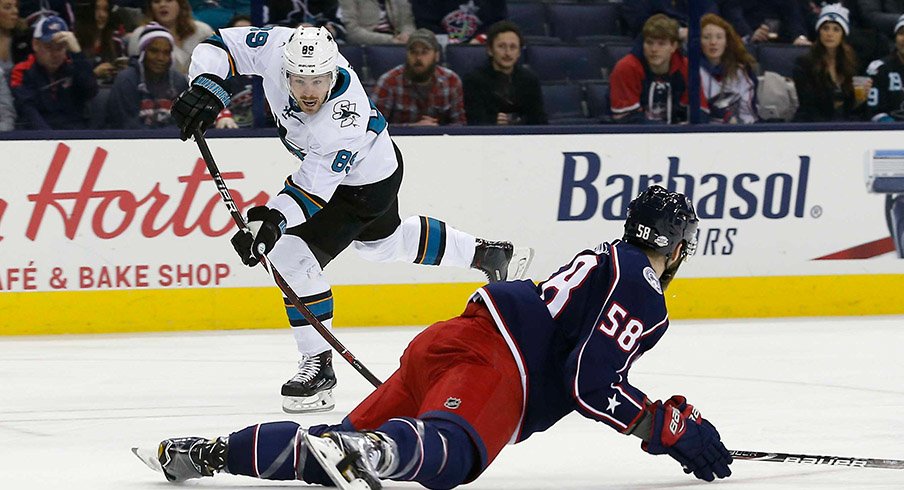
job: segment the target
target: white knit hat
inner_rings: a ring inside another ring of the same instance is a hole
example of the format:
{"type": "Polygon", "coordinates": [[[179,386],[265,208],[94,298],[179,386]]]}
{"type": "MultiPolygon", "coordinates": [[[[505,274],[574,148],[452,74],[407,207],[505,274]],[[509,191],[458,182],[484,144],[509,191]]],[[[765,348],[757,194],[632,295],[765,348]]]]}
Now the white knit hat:
{"type": "Polygon", "coordinates": [[[895,26],[893,35],[894,34],[896,34],[900,28],[904,27],[904,15],[901,15],[898,19],[895,26]]]}
{"type": "Polygon", "coordinates": [[[821,25],[826,22],[834,22],[840,25],[846,36],[848,36],[850,32],[849,15],[849,10],[839,3],[837,4],[829,4],[822,7],[821,11],[816,23],[816,30],[818,31],[821,25]]]}
{"type": "Polygon", "coordinates": [[[155,22],[151,22],[145,25],[139,36],[138,43],[139,50],[142,54],[148,45],[154,40],[159,38],[166,39],[171,45],[175,47],[175,42],[171,33],[163,26],[155,22]]]}

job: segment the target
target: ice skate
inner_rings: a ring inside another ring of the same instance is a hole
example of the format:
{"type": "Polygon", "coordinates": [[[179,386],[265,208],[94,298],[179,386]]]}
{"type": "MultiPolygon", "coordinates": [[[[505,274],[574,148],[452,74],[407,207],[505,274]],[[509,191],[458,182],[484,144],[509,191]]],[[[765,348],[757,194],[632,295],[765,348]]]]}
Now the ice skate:
{"type": "Polygon", "coordinates": [[[345,490],[378,490],[382,488],[380,477],[390,475],[395,471],[398,464],[398,451],[394,442],[383,434],[378,432],[330,432],[318,437],[305,432],[304,437],[309,451],[334,482],[338,488],[345,490]]]}
{"type": "Polygon", "coordinates": [[[281,391],[283,398],[283,412],[295,414],[328,411],[333,409],[335,405],[332,390],[336,385],[336,380],[332,364],[332,351],[327,351],[313,356],[304,355],[298,364],[298,373],[283,385],[281,391]]]}
{"type": "Polygon", "coordinates": [[[500,241],[489,241],[478,238],[474,256],[471,267],[480,270],[485,273],[489,282],[492,282],[523,279],[532,260],[534,252],[531,248],[523,247],[515,248],[510,242],[500,241]]]}
{"type": "Polygon", "coordinates": [[[212,440],[199,437],[183,437],[163,440],[158,446],[156,456],[151,451],[132,447],[132,452],[150,468],[163,473],[167,480],[171,482],[180,482],[190,479],[212,476],[217,472],[225,470],[228,445],[228,438],[222,437],[212,440]]]}

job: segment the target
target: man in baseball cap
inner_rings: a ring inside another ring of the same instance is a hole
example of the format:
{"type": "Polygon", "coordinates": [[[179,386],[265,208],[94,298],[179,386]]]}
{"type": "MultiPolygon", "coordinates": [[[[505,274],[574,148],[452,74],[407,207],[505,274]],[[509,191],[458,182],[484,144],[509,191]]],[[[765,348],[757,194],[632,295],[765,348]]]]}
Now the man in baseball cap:
{"type": "Polygon", "coordinates": [[[425,125],[465,124],[466,120],[464,111],[463,90],[461,79],[455,72],[439,65],[441,48],[434,33],[427,29],[422,28],[412,32],[408,39],[405,64],[397,66],[381,76],[375,88],[375,104],[390,123],[400,124],[425,125]]]}
{"type": "Polygon", "coordinates": [[[82,129],[88,127],[85,106],[97,93],[98,89],[91,62],[85,57],[75,36],[63,19],[53,14],[42,18],[35,24],[32,42],[33,54],[13,68],[10,78],[10,84],[20,119],[28,129],[82,129]]]}

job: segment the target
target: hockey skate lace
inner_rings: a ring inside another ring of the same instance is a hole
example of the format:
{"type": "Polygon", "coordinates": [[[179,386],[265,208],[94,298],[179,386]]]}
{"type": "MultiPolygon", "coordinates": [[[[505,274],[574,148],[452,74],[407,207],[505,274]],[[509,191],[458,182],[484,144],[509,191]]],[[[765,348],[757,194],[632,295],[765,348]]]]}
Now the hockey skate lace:
{"type": "Polygon", "coordinates": [[[320,371],[320,367],[319,358],[315,357],[306,356],[298,362],[298,372],[292,379],[292,381],[296,381],[302,383],[306,383],[313,379],[320,371]]]}

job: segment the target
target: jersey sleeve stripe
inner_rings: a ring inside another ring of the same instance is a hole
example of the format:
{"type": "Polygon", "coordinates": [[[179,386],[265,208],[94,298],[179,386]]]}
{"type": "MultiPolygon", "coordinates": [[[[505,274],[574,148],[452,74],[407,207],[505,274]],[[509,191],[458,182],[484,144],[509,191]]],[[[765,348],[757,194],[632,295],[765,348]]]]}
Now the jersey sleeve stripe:
{"type": "Polygon", "coordinates": [[[325,204],[323,200],[306,192],[294,183],[290,177],[286,179],[284,188],[279,194],[285,194],[291,197],[301,209],[304,214],[306,219],[309,219],[323,208],[325,204]]]}
{"type": "Polygon", "coordinates": [[[237,76],[238,72],[236,68],[236,64],[234,59],[228,48],[220,35],[215,34],[202,41],[203,43],[212,45],[221,49],[226,53],[228,62],[229,64],[230,76],[237,76]]]}

